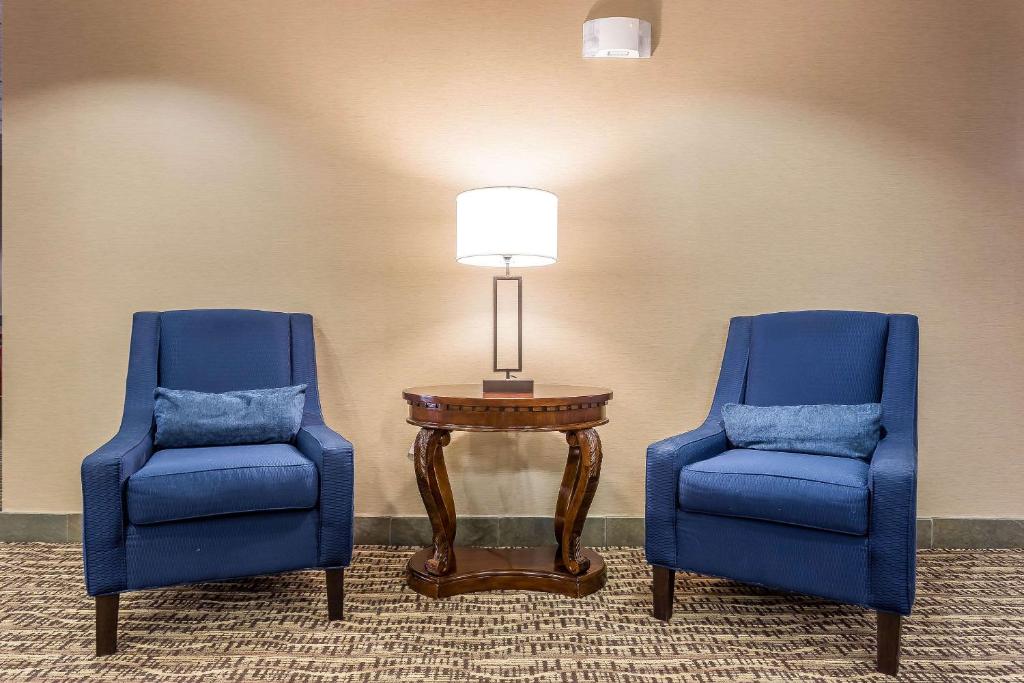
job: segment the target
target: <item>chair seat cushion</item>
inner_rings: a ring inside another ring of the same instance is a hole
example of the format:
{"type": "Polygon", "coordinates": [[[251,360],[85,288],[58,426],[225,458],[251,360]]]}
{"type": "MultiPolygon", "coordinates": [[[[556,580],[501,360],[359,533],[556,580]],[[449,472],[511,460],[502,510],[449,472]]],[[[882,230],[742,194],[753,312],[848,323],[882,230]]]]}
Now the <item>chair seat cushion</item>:
{"type": "Polygon", "coordinates": [[[867,485],[869,465],[860,459],[765,450],[734,449],[717,456],[685,466],[680,472],[679,503],[683,510],[726,516],[750,518],[865,536],[868,528],[869,491],[867,485]]]}
{"type": "Polygon", "coordinates": [[[140,525],[220,515],[276,510],[309,509],[317,504],[319,483],[316,465],[288,443],[215,447],[168,449],[155,452],[145,465],[128,479],[127,506],[129,521],[140,525]]]}

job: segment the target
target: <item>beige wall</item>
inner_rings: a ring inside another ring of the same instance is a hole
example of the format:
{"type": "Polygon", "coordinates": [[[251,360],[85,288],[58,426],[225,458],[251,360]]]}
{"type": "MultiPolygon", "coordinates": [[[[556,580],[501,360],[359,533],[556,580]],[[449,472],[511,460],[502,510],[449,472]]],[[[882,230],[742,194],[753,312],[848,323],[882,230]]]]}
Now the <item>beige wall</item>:
{"type": "MultiPolygon", "coordinates": [[[[645,444],[699,424],[711,397],[729,316],[787,309],[840,308],[914,312],[921,316],[920,514],[1024,517],[1024,278],[1024,2],[699,2],[481,1],[6,1],[4,9],[4,509],[65,512],[80,508],[79,462],[113,433],[119,420],[131,311],[193,307],[247,307],[310,312],[315,316],[323,402],[328,421],[357,446],[357,511],[361,514],[422,514],[407,450],[416,430],[405,424],[401,388],[412,384],[479,380],[490,366],[490,271],[455,264],[454,194],[489,183],[548,188],[561,196],[559,263],[525,272],[527,374],[543,381],[606,384],[616,391],[604,437],[607,455],[595,513],[641,514],[645,444]],[[656,21],[661,43],[650,61],[586,61],[580,58],[580,24],[590,14],[626,12],[634,5],[656,21]]],[[[559,435],[462,435],[454,438],[448,459],[460,511],[477,514],[550,514],[566,447],[559,435]]]]}

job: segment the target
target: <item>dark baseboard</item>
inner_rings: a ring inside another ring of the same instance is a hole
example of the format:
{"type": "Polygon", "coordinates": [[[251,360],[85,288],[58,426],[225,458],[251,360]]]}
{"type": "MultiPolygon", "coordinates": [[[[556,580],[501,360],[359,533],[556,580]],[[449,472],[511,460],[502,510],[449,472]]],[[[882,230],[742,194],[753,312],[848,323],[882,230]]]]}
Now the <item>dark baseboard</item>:
{"type": "Polygon", "coordinates": [[[81,515],[76,513],[18,513],[5,511],[0,513],[0,542],[60,542],[79,541],[81,536],[81,515]]]}
{"type": "MultiPolygon", "coordinates": [[[[1006,518],[918,518],[917,523],[918,548],[1024,548],[1024,519],[1006,518]]],[[[527,546],[554,542],[553,519],[548,517],[527,517],[458,517],[456,539],[459,544],[485,546],[527,546]]],[[[30,513],[0,512],[0,541],[53,542],[79,542],[81,537],[81,515],[76,513],[30,513]]],[[[432,543],[428,518],[421,516],[357,516],[355,522],[355,543],[362,545],[391,545],[424,546],[432,543]]],[[[582,541],[587,546],[644,546],[644,521],[642,517],[593,516],[587,519],[582,541]]]]}

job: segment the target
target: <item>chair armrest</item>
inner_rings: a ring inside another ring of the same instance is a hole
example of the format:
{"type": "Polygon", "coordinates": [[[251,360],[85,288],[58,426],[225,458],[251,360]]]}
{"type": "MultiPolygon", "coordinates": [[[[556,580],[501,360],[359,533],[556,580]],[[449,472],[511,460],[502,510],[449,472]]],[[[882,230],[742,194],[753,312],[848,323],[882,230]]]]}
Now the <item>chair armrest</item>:
{"type": "Polygon", "coordinates": [[[122,430],[104,445],[83,460],[81,468],[83,499],[83,550],[87,591],[91,595],[117,592],[127,587],[124,540],[124,488],[126,480],[144,465],[153,451],[153,433],[151,429],[136,428],[122,430]]]}
{"type": "Polygon", "coordinates": [[[354,447],[349,441],[323,424],[309,424],[300,429],[295,442],[300,452],[316,464],[320,479],[320,530],[318,546],[318,565],[328,567],[347,566],[351,559],[352,547],[354,468],[354,447]]]}
{"type": "Polygon", "coordinates": [[[324,458],[334,456],[347,454],[350,459],[354,454],[354,447],[349,441],[325,425],[319,424],[312,424],[301,427],[297,436],[297,445],[300,451],[317,464],[318,469],[322,469],[324,458]]]}
{"type": "Polygon", "coordinates": [[[888,435],[880,441],[872,457],[869,470],[869,487],[871,496],[869,534],[870,588],[873,605],[885,610],[909,615],[914,599],[915,588],[917,455],[912,436],[888,435]]]}
{"type": "Polygon", "coordinates": [[[677,566],[675,529],[677,510],[678,483],[680,470],[686,465],[718,455],[729,448],[724,429],[718,421],[709,419],[698,429],[657,442],[649,446],[647,452],[646,487],[646,513],[645,526],[647,559],[649,563],[672,567],[677,566]]]}

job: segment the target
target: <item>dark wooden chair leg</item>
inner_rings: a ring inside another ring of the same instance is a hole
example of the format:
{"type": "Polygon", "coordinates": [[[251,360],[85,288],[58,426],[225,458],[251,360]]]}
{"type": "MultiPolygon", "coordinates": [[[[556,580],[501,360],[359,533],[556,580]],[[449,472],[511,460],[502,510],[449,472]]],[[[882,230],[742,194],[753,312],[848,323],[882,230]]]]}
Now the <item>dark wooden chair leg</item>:
{"type": "Polygon", "coordinates": [[[325,570],[329,621],[339,620],[343,620],[344,602],[344,568],[333,568],[325,570]]]}
{"type": "Polygon", "coordinates": [[[654,565],[653,570],[653,614],[655,618],[664,621],[668,621],[672,618],[674,597],[675,571],[665,567],[654,565]]]}
{"type": "Polygon", "coordinates": [[[117,646],[117,628],[119,601],[119,594],[101,595],[95,598],[96,656],[115,654],[117,646]]]}
{"type": "Polygon", "coordinates": [[[897,675],[899,667],[900,653],[901,615],[893,613],[878,611],[877,616],[877,668],[878,672],[892,676],[897,675]]]}

